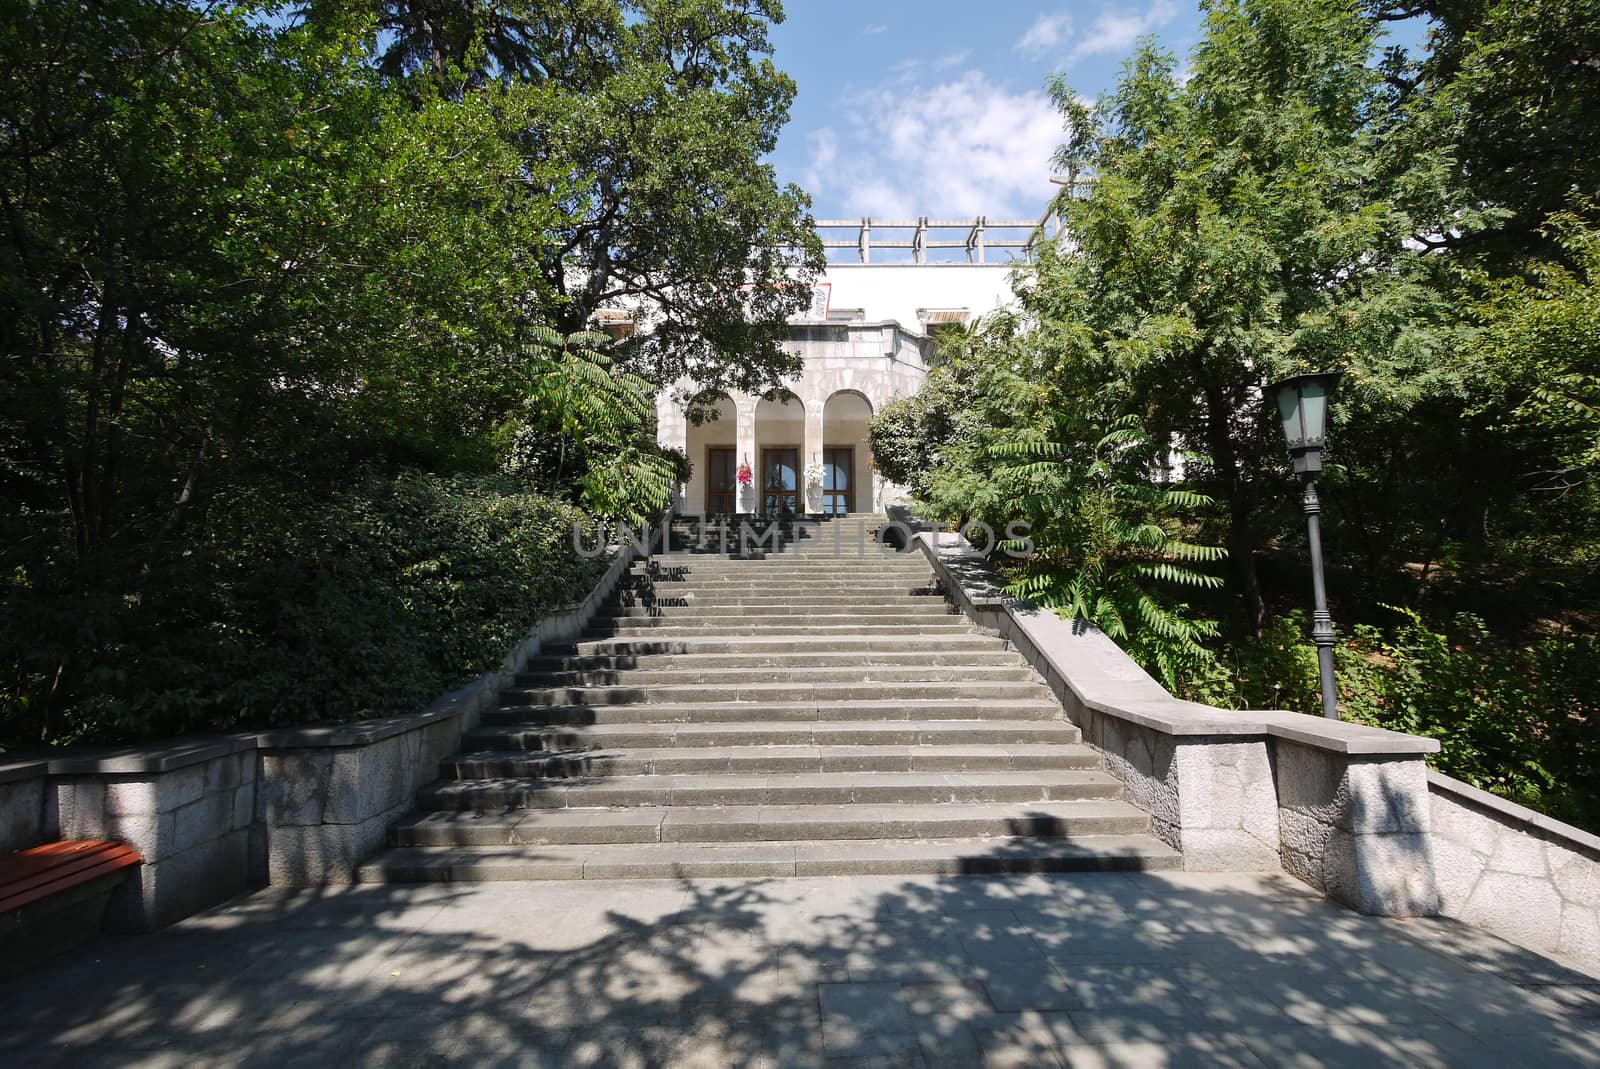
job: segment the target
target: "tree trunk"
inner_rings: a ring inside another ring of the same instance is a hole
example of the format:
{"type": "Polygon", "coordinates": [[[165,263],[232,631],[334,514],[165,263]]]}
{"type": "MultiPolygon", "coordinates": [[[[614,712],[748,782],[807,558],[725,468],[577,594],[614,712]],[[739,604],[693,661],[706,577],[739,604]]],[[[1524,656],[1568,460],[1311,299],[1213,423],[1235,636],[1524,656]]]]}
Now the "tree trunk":
{"type": "Polygon", "coordinates": [[[1251,519],[1253,501],[1239,470],[1238,452],[1231,433],[1230,420],[1232,410],[1221,387],[1208,380],[1204,389],[1207,444],[1213,463],[1220,492],[1227,502],[1229,510],[1229,532],[1227,547],[1230,560],[1229,589],[1239,603],[1246,626],[1257,638],[1264,632],[1267,616],[1255,558],[1256,540],[1251,519]]]}

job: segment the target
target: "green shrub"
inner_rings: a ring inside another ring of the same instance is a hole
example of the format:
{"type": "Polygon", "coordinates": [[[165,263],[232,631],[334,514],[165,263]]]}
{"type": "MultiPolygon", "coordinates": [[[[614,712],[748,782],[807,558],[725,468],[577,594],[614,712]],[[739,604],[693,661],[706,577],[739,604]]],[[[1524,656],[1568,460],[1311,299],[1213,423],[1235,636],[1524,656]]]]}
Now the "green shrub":
{"type": "Polygon", "coordinates": [[[135,606],[116,596],[42,591],[13,581],[6,596],[9,626],[0,648],[9,677],[22,682],[0,709],[0,741],[114,741],[205,731],[356,719],[412,712],[497,663],[547,610],[581,599],[607,565],[575,554],[571,531],[584,515],[576,508],[524,491],[514,479],[406,473],[308,504],[283,495],[245,494],[235,509],[213,507],[182,552],[160,563],[156,581],[135,606]],[[67,664],[71,693],[48,700],[52,668],[67,664]]]}
{"type": "MultiPolygon", "coordinates": [[[[1430,762],[1446,774],[1557,817],[1590,828],[1600,827],[1600,700],[1593,688],[1593,668],[1600,660],[1600,640],[1592,635],[1553,634],[1517,647],[1498,642],[1480,617],[1458,613],[1446,631],[1435,631],[1413,610],[1396,609],[1402,620],[1393,627],[1358,626],[1335,650],[1342,716],[1362,723],[1439,738],[1442,750],[1430,762]]],[[[1240,704],[1321,714],[1315,650],[1304,638],[1305,617],[1293,614],[1275,621],[1260,640],[1234,649],[1240,704]]]]}

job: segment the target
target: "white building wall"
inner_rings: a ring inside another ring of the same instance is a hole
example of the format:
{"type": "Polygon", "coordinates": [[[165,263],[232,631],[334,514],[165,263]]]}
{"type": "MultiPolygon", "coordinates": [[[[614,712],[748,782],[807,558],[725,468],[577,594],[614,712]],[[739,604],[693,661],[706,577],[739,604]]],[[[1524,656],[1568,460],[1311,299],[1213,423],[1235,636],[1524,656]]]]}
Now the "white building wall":
{"type": "MultiPolygon", "coordinates": [[[[825,422],[828,400],[843,392],[860,394],[877,414],[893,399],[916,393],[924,383],[932,347],[919,316],[920,309],[966,309],[974,319],[1011,303],[1012,265],[916,264],[847,265],[831,264],[822,281],[831,284],[829,307],[834,320],[795,323],[787,347],[804,359],[804,371],[787,384],[803,407],[803,414],[777,422],[769,405],[758,420],[759,397],[735,392],[731,395],[734,417],[700,427],[688,427],[684,403],[698,391],[692,382],[681,381],[662,391],[657,400],[658,437],[662,444],[686,450],[692,465],[691,481],[680,491],[678,510],[697,515],[705,509],[706,445],[733,442],[738,462],[750,464],[756,482],[738,494],[740,512],[758,511],[762,445],[799,445],[801,474],[820,463],[824,446],[850,446],[855,449],[854,509],[874,512],[903,498],[901,487],[877,484],[867,465],[866,426],[859,418],[825,422]],[[845,323],[837,319],[846,310],[860,312],[845,323]]],[[[804,510],[820,510],[820,486],[806,485],[804,510]]]]}
{"type": "Polygon", "coordinates": [[[973,318],[989,314],[1013,301],[1012,272],[1015,264],[935,264],[830,264],[822,281],[831,284],[830,305],[832,309],[861,309],[866,321],[895,321],[910,331],[923,330],[918,315],[920,309],[968,308],[973,318]]]}

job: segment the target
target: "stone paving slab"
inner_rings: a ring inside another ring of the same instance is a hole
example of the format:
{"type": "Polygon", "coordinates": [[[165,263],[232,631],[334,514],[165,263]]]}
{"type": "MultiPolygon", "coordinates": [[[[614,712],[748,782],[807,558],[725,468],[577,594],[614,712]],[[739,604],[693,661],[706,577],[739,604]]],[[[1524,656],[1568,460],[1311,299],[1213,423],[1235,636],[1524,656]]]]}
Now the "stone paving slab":
{"type": "Polygon", "coordinates": [[[1452,921],[1397,921],[1351,914],[1283,876],[1166,873],[1007,877],[853,877],[381,886],[254,893],[151,936],[107,937],[0,987],[0,1066],[372,1066],[905,1067],[909,1069],[1263,1067],[1571,1067],[1600,1065],[1600,978],[1452,921]]]}

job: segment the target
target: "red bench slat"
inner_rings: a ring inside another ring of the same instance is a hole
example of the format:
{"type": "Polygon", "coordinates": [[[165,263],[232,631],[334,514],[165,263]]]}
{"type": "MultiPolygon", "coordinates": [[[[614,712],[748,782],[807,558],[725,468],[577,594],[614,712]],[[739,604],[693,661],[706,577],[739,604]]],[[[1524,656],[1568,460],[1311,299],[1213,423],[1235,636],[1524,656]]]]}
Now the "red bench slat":
{"type": "Polygon", "coordinates": [[[76,840],[48,844],[12,854],[0,856],[0,912],[15,910],[107,874],[142,863],[139,853],[124,844],[93,840],[76,840]]]}

